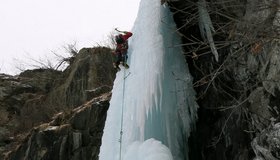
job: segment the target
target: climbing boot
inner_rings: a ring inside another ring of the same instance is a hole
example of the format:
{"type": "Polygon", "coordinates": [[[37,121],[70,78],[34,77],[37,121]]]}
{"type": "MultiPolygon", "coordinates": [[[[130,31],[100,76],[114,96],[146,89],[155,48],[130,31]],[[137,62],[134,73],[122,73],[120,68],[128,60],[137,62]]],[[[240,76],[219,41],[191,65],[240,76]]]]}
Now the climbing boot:
{"type": "Polygon", "coordinates": [[[124,63],[123,65],[127,70],[129,67],[130,66],[126,63],[124,63]]]}

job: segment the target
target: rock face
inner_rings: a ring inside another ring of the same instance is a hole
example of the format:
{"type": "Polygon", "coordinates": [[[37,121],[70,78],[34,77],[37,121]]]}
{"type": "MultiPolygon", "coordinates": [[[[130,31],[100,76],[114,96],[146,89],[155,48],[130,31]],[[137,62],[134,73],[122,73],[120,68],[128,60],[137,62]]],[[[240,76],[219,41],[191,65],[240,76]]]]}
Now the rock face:
{"type": "Polygon", "coordinates": [[[53,105],[59,106],[60,105],[72,107],[78,106],[84,103],[86,99],[92,98],[88,93],[92,90],[99,88],[103,88],[103,91],[110,91],[112,87],[115,76],[115,71],[112,65],[113,59],[112,54],[110,49],[103,47],[98,48],[92,48],[94,49],[87,48],[81,49],[74,59],[69,67],[65,70],[63,74],[65,75],[61,82],[57,87],[52,90],[48,97],[48,101],[52,101],[49,103],[57,103],[53,105]],[[56,98],[59,97],[59,99],[56,98]]]}
{"type": "MultiPolygon", "coordinates": [[[[78,149],[76,143],[80,143],[84,146],[86,142],[81,143],[79,140],[74,142],[66,141],[66,139],[82,136],[82,139],[86,138],[90,142],[89,146],[95,146],[95,151],[98,152],[99,139],[102,135],[99,135],[104,123],[108,99],[100,101],[100,105],[93,104],[97,101],[93,102],[82,110],[82,107],[76,108],[84,103],[111,91],[115,75],[115,71],[112,64],[113,60],[112,54],[110,49],[103,47],[98,47],[94,48],[85,48],[79,51],[79,53],[71,57],[70,65],[63,71],[58,71],[51,69],[39,69],[24,71],[19,76],[0,75],[0,160],[3,156],[2,153],[13,150],[18,143],[23,139],[30,129],[43,123],[45,124],[32,130],[32,133],[29,133],[29,139],[25,139],[26,143],[17,149],[16,153],[13,153],[11,157],[15,159],[22,159],[27,156],[40,156],[51,153],[50,149],[45,147],[50,147],[49,141],[45,140],[43,134],[50,134],[57,138],[55,143],[61,143],[68,146],[67,153],[74,153],[73,149],[71,145],[75,142],[74,150],[78,149]],[[59,112],[66,112],[61,115],[69,117],[63,119],[66,123],[52,124],[46,125],[54,115],[59,112]],[[89,120],[84,118],[91,118],[90,120],[97,121],[95,118],[100,118],[100,122],[93,124],[89,123],[81,128],[82,124],[89,120]],[[38,153],[33,150],[28,152],[35,144],[42,149],[38,153]],[[93,136],[97,136],[94,144],[90,140],[93,136]],[[21,155],[25,148],[28,154],[21,155]],[[82,116],[77,119],[82,113],[88,116],[82,116]],[[95,115],[95,112],[102,114],[103,115],[95,115]],[[72,113],[76,115],[70,115],[65,113],[72,113]],[[97,108],[96,112],[95,110],[90,108],[97,108]],[[62,140],[59,135],[63,135],[62,140]],[[28,147],[28,143],[33,145],[28,147]],[[77,124],[79,120],[81,124],[77,124]]],[[[75,156],[79,157],[81,153],[75,151],[75,156]]],[[[89,152],[85,152],[86,149],[82,149],[83,154],[89,152]]]]}
{"type": "MultiPolygon", "coordinates": [[[[180,0],[167,0],[168,4],[173,12],[178,29],[181,34],[186,57],[191,72],[194,78],[194,86],[198,94],[197,98],[200,106],[198,113],[199,118],[196,125],[196,131],[194,131],[190,139],[190,159],[195,160],[247,160],[256,158],[259,160],[270,160],[279,159],[279,137],[275,136],[267,136],[279,133],[279,127],[273,125],[279,123],[280,100],[280,83],[279,79],[280,73],[280,43],[279,39],[280,35],[280,20],[279,0],[249,0],[245,1],[239,0],[234,1],[216,0],[206,2],[206,9],[210,15],[213,26],[211,30],[216,48],[218,49],[219,61],[215,61],[208,41],[203,39],[199,29],[200,23],[210,23],[206,21],[200,21],[197,17],[199,10],[197,1],[192,0],[188,1],[180,0]]],[[[205,0],[198,0],[201,2],[205,0]]]]}
{"type": "Polygon", "coordinates": [[[270,160],[276,160],[280,159],[280,145],[279,147],[280,141],[280,123],[276,123],[278,124],[272,124],[260,133],[258,134],[256,138],[254,138],[251,144],[254,151],[259,160],[263,160],[261,159],[270,160]]]}
{"type": "Polygon", "coordinates": [[[26,77],[25,78],[18,76],[11,76],[2,74],[0,77],[0,111],[1,116],[0,121],[0,153],[5,150],[10,148],[6,146],[8,146],[16,139],[15,136],[18,133],[24,133],[21,131],[26,131],[32,127],[35,124],[45,119],[47,109],[43,108],[41,113],[38,114],[41,107],[40,105],[44,100],[46,96],[46,91],[45,86],[51,84],[52,80],[48,78],[49,79],[42,79],[40,83],[37,76],[42,77],[47,77],[47,75],[58,76],[62,72],[47,70],[34,70],[32,76],[26,77]],[[32,112],[35,115],[31,115],[32,112]]]}
{"type": "MultiPolygon", "coordinates": [[[[162,4],[167,2],[174,14],[174,18],[179,31],[182,36],[182,41],[190,71],[194,78],[194,86],[198,94],[197,99],[200,108],[198,112],[199,119],[189,140],[190,160],[273,160],[280,159],[279,152],[280,141],[279,137],[280,105],[280,34],[280,0],[237,0],[233,1],[223,0],[213,0],[209,1],[203,0],[176,0],[162,0],[162,4]],[[209,14],[210,20],[197,18],[201,11],[209,14]],[[215,60],[211,50],[214,44],[218,52],[218,61],[215,60]],[[199,5],[204,3],[206,7],[198,9],[199,5]]],[[[85,48],[72,58],[70,65],[65,71],[41,70],[27,71],[16,77],[0,74],[0,152],[5,152],[6,159],[96,159],[99,151],[100,142],[110,95],[104,95],[98,99],[93,98],[111,90],[115,72],[112,67],[112,57],[109,49],[103,48],[85,48]],[[41,125],[32,129],[27,136],[18,136],[22,131],[26,131],[39,123],[41,125]],[[61,110],[65,112],[57,115],[51,122],[47,123],[51,116],[61,110]],[[14,145],[19,139],[24,141],[15,149],[14,145]],[[83,105],[87,100],[91,100],[83,105]]]]}
{"type": "Polygon", "coordinates": [[[99,149],[101,144],[101,140],[106,117],[106,113],[109,106],[110,94],[106,94],[90,101],[86,104],[74,109],[69,113],[59,113],[55,116],[51,122],[43,124],[37,127],[33,128],[24,141],[19,145],[15,151],[8,154],[4,159],[15,160],[27,159],[38,160],[83,160],[98,159],[99,149]]]}

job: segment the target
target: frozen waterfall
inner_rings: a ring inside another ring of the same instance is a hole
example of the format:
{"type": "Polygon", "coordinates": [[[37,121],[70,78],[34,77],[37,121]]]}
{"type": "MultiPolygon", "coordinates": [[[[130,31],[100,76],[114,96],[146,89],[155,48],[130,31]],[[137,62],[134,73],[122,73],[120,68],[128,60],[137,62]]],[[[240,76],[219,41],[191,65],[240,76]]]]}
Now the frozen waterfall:
{"type": "Polygon", "coordinates": [[[195,93],[192,87],[192,78],[189,73],[185,59],[182,53],[182,49],[177,45],[181,43],[176,31],[176,27],[171,13],[167,7],[162,6],[158,0],[142,0],[140,4],[138,15],[132,30],[133,34],[129,42],[128,61],[130,68],[126,70],[123,68],[117,75],[114,84],[112,97],[107,115],[99,158],[101,160],[137,160],[188,160],[188,151],[187,140],[196,117],[197,105],[195,101],[195,93]],[[120,131],[123,131],[122,138],[120,144],[120,131]]]}

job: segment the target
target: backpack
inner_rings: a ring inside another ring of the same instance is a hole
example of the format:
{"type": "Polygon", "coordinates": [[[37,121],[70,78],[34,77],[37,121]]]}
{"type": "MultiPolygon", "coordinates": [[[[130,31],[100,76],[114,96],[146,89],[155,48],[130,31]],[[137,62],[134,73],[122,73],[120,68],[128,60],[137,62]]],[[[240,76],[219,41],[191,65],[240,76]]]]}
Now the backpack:
{"type": "Polygon", "coordinates": [[[125,42],[125,41],[122,36],[123,35],[117,35],[115,38],[115,40],[117,44],[121,44],[125,42]]]}

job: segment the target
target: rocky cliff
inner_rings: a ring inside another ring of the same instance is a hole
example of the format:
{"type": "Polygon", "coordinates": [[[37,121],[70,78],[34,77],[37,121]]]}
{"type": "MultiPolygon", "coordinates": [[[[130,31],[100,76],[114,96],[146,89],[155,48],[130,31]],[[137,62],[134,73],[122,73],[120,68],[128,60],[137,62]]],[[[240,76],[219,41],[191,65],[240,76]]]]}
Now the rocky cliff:
{"type": "Polygon", "coordinates": [[[103,47],[98,47],[94,48],[84,48],[72,57],[69,66],[63,71],[58,71],[51,69],[38,69],[25,71],[17,76],[11,76],[2,74],[0,77],[0,119],[0,142],[1,160],[5,154],[7,159],[89,159],[95,159],[98,154],[103,129],[110,98],[110,94],[115,76],[115,71],[112,65],[113,58],[110,49],[103,47]],[[56,118],[52,118],[55,113],[56,118]],[[100,96],[105,93],[108,95],[100,96]]]}
{"type": "Polygon", "coordinates": [[[238,0],[234,1],[218,0],[204,1],[206,0],[173,0],[167,0],[168,4],[173,12],[178,29],[178,31],[182,37],[182,43],[189,66],[191,72],[194,78],[194,86],[198,94],[197,99],[200,106],[199,113],[199,118],[196,125],[196,131],[194,131],[190,139],[190,158],[194,160],[247,160],[255,158],[259,160],[273,160],[280,159],[280,139],[279,135],[280,87],[279,79],[280,71],[279,69],[280,65],[279,57],[280,53],[280,0],[238,0]],[[218,62],[213,51],[215,48],[218,52],[218,62]],[[204,15],[200,19],[199,15],[204,15]]]}
{"type": "Polygon", "coordinates": [[[106,94],[94,99],[79,107],[74,109],[70,113],[64,112],[58,113],[51,122],[42,124],[32,129],[30,132],[22,142],[15,150],[7,153],[5,159],[16,160],[32,159],[33,160],[81,160],[98,159],[99,149],[101,144],[101,140],[103,133],[104,124],[106,117],[107,110],[109,106],[110,94],[106,94]]]}
{"type": "MultiPolygon", "coordinates": [[[[194,86],[198,94],[197,101],[200,107],[198,113],[199,119],[189,140],[190,160],[275,160],[280,159],[280,120],[279,116],[280,110],[280,83],[279,79],[280,71],[279,55],[280,47],[280,0],[213,0],[209,1],[203,0],[162,0],[161,3],[167,3],[174,15],[174,19],[177,25],[177,32],[182,36],[182,43],[191,73],[194,78],[194,86]]],[[[98,98],[94,98],[111,90],[115,72],[112,68],[112,57],[109,49],[103,48],[89,48],[81,50],[72,60],[69,67],[64,72],[42,69],[24,72],[16,77],[1,74],[0,89],[0,151],[5,154],[7,159],[96,159],[110,95],[106,94],[98,98]],[[56,116],[51,120],[52,115],[59,112],[56,116]]]]}

